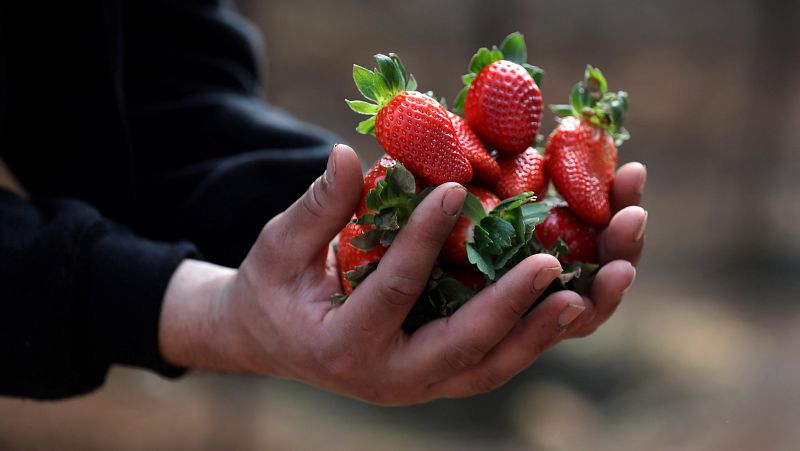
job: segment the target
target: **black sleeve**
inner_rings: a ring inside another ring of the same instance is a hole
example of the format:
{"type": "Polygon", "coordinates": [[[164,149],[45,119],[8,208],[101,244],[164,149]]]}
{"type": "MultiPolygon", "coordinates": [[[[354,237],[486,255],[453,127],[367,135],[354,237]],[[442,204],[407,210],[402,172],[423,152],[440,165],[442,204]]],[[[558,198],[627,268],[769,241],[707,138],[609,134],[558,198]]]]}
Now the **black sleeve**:
{"type": "Polygon", "coordinates": [[[58,398],[88,391],[102,384],[109,366],[115,363],[151,368],[167,376],[181,374],[179,370],[163,363],[158,350],[158,322],[163,294],[172,273],[182,259],[195,255],[195,248],[188,243],[162,244],[137,237],[124,228],[103,218],[90,206],[74,200],[54,199],[35,205],[10,192],[0,189],[0,286],[4,295],[0,320],[0,349],[4,367],[0,374],[0,394],[41,398],[58,398]]]}
{"type": "MultiPolygon", "coordinates": [[[[295,119],[261,100],[253,29],[234,13],[226,0],[141,0],[107,3],[121,5],[108,22],[117,30],[112,61],[119,61],[119,109],[96,110],[92,103],[85,114],[64,114],[64,118],[79,117],[67,129],[82,147],[109,128],[90,114],[111,116],[120,111],[121,137],[130,153],[119,159],[103,139],[81,154],[62,153],[63,158],[45,166],[25,163],[37,154],[8,151],[8,163],[32,195],[33,203],[0,189],[0,301],[4,307],[0,324],[0,352],[4,362],[0,378],[0,393],[41,398],[65,397],[99,387],[110,364],[118,363],[150,368],[169,376],[181,371],[166,366],[158,353],[157,330],[162,299],[167,284],[179,261],[198,252],[211,262],[237,267],[266,222],[300,196],[323,170],[334,138],[330,134],[295,119]],[[59,192],[71,198],[53,198],[59,192]]],[[[86,100],[69,98],[69,106],[86,100]]],[[[44,138],[62,133],[37,133],[44,138]]],[[[5,128],[7,137],[18,127],[5,128]]]]}
{"type": "Polygon", "coordinates": [[[292,117],[262,100],[259,57],[262,53],[255,29],[232,9],[228,1],[203,0],[138,0],[126,3],[125,17],[126,95],[132,142],[140,169],[143,233],[165,240],[187,239],[197,244],[204,257],[213,262],[231,266],[239,264],[265,223],[297,199],[324,170],[327,157],[336,139],[329,133],[292,117]]]}

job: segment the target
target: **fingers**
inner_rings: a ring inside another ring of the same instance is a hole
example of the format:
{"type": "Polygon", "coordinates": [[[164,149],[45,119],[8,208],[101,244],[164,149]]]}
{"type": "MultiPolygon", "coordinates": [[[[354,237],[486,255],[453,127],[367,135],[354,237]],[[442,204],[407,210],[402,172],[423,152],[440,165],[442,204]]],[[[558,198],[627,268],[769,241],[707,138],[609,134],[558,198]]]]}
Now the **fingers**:
{"type": "Polygon", "coordinates": [[[646,181],[647,176],[646,167],[640,163],[633,162],[623,165],[617,172],[613,186],[611,196],[612,211],[616,212],[626,207],[640,204],[646,181]]]}
{"type": "Polygon", "coordinates": [[[627,260],[636,265],[640,258],[644,243],[648,214],[645,210],[637,206],[631,206],[625,208],[613,216],[607,228],[601,232],[598,238],[598,256],[601,264],[620,259],[627,260]]]}
{"type": "Polygon", "coordinates": [[[338,144],[333,147],[325,173],[315,180],[306,193],[287,209],[268,223],[263,230],[259,242],[269,249],[265,252],[273,259],[281,259],[283,268],[290,272],[296,272],[296,268],[305,266],[327,249],[328,244],[350,219],[357,206],[362,190],[362,178],[359,160],[353,149],[345,145],[338,144]]]}
{"type": "Polygon", "coordinates": [[[433,322],[414,333],[408,342],[401,366],[419,369],[437,381],[476,366],[509,332],[530,308],[541,293],[562,271],[557,259],[550,255],[539,254],[527,258],[499,280],[479,293],[449,318],[433,322]]]}
{"type": "Polygon", "coordinates": [[[596,275],[591,288],[591,302],[594,308],[593,317],[587,321],[579,323],[569,329],[565,335],[569,337],[581,337],[591,334],[601,325],[609,319],[619,305],[625,291],[632,285],[636,275],[636,271],[629,261],[617,260],[607,264],[600,269],[596,275]]]}
{"type": "Polygon", "coordinates": [[[450,233],[459,215],[467,192],[462,186],[455,183],[446,183],[437,188],[427,196],[413,212],[408,222],[399,233],[381,260],[377,268],[353,293],[348,300],[340,309],[339,315],[343,315],[346,324],[357,325],[361,329],[376,330],[385,335],[396,334],[408,313],[422,292],[427,283],[437,257],[445,240],[450,233]]]}
{"type": "Polygon", "coordinates": [[[568,327],[581,321],[585,313],[584,302],[578,294],[570,291],[560,291],[549,296],[528,315],[495,347],[485,357],[479,364],[452,377],[429,386],[429,396],[434,397],[462,397],[491,391],[499,387],[533,363],[542,352],[559,341],[568,327]]]}

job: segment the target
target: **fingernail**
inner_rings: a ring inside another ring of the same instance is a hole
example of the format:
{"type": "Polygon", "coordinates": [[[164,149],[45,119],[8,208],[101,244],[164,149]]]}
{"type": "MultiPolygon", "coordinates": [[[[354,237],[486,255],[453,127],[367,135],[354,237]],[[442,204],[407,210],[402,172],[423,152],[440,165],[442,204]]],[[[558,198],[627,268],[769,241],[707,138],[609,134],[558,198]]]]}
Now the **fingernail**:
{"type": "Polygon", "coordinates": [[[622,294],[625,294],[632,286],[635,280],[636,276],[636,268],[631,264],[630,266],[632,271],[632,275],[630,283],[622,290],[622,294]]]}
{"type": "Polygon", "coordinates": [[[641,198],[642,195],[644,190],[647,178],[647,169],[646,165],[642,164],[644,170],[641,175],[640,180],[636,188],[636,194],[641,198]]]}
{"type": "Polygon", "coordinates": [[[563,272],[563,269],[560,267],[550,267],[541,269],[537,274],[534,279],[534,283],[533,283],[535,291],[539,292],[544,290],[557,276],[563,272]]]}
{"type": "Polygon", "coordinates": [[[648,212],[645,210],[640,224],[633,238],[633,242],[636,243],[640,242],[643,238],[646,230],[648,216],[648,212]]]}
{"type": "Polygon", "coordinates": [[[569,304],[560,312],[558,319],[558,324],[559,328],[564,329],[568,327],[573,321],[575,321],[585,309],[585,306],[576,304],[569,304]]]}
{"type": "Polygon", "coordinates": [[[335,144],[332,148],[331,152],[328,159],[327,164],[326,170],[324,176],[327,183],[332,183],[334,179],[336,168],[336,163],[335,163],[337,151],[339,144],[335,144]]]}
{"type": "Polygon", "coordinates": [[[445,194],[442,201],[442,209],[445,214],[449,216],[455,216],[459,214],[463,205],[466,195],[466,189],[460,185],[455,187],[450,188],[445,194]]]}

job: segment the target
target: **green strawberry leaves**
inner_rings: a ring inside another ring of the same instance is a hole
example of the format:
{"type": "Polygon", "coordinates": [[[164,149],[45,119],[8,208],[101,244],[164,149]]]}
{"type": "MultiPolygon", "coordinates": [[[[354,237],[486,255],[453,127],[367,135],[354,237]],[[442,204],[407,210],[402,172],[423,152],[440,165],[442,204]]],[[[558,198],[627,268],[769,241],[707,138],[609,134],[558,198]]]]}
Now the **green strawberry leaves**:
{"type": "MultiPolygon", "coordinates": [[[[492,282],[497,280],[518,262],[530,255],[530,244],[533,239],[533,233],[534,227],[546,218],[551,207],[542,203],[535,203],[535,197],[530,193],[525,193],[504,200],[491,212],[478,219],[472,216],[468,216],[477,222],[473,229],[473,243],[467,243],[467,259],[472,263],[492,282]]],[[[464,215],[469,210],[465,206],[464,215]]]]}
{"type": "Polygon", "coordinates": [[[375,121],[374,115],[396,95],[403,91],[412,91],[417,89],[417,83],[413,76],[408,74],[400,59],[396,54],[391,53],[387,55],[379,54],[375,55],[378,68],[371,71],[359,65],[353,65],[353,78],[358,91],[367,99],[375,103],[358,100],[345,100],[349,107],[358,114],[370,115],[371,117],[359,123],[356,129],[360,134],[370,134],[374,135],[375,121]]]}
{"type": "Polygon", "coordinates": [[[384,178],[377,182],[376,186],[368,192],[365,201],[366,207],[376,212],[366,214],[354,220],[355,223],[365,225],[374,225],[374,229],[354,237],[349,244],[364,251],[369,251],[379,244],[383,246],[390,246],[397,233],[407,222],[413,210],[432,189],[426,189],[419,193],[416,192],[416,184],[413,174],[398,162],[394,167],[388,169],[384,178]]]}
{"type": "Polygon", "coordinates": [[[402,326],[406,332],[412,332],[426,323],[435,319],[450,315],[475,295],[476,291],[466,286],[446,273],[441,268],[437,267],[433,271],[424,291],[408,315],[402,326]]]}
{"type": "Polygon", "coordinates": [[[623,126],[628,108],[628,95],[626,91],[608,92],[608,83],[600,70],[588,64],[584,74],[584,79],[576,84],[571,92],[569,104],[551,105],[551,110],[560,117],[573,116],[584,118],[608,131],[614,139],[616,146],[620,146],[625,141],[630,138],[630,134],[623,126]]]}
{"type": "Polygon", "coordinates": [[[462,81],[465,85],[463,89],[459,92],[454,101],[452,111],[457,114],[463,115],[464,104],[467,94],[472,83],[480,72],[487,66],[497,61],[504,60],[510,61],[520,65],[529,73],[539,87],[541,87],[543,79],[544,72],[541,68],[527,63],[527,50],[523,35],[519,32],[515,32],[510,34],[504,39],[499,48],[494,45],[491,50],[487,48],[480,48],[473,56],[469,64],[469,73],[462,76],[462,81]]]}

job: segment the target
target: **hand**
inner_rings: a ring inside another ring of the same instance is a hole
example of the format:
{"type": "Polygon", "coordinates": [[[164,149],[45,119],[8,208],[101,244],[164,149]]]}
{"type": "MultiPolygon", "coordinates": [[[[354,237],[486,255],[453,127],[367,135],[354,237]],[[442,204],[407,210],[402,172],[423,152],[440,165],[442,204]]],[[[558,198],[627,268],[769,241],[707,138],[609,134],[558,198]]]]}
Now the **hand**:
{"type": "Polygon", "coordinates": [[[637,265],[642,253],[647,222],[647,211],[639,207],[646,182],[646,167],[639,163],[628,163],[618,169],[611,195],[611,201],[614,214],[608,226],[600,234],[598,238],[599,259],[602,266],[595,277],[591,289],[591,299],[583,297],[588,309],[582,314],[584,320],[571,327],[565,334],[565,338],[582,337],[592,333],[611,316],[618,306],[625,292],[632,284],[636,274],[635,265],[637,265]]]}
{"type": "MultiPolygon", "coordinates": [[[[450,317],[431,322],[410,335],[402,331],[401,324],[424,287],[442,244],[458,217],[466,193],[463,188],[453,182],[437,187],[418,207],[375,271],[359,286],[342,306],[331,305],[329,296],[341,290],[334,256],[329,243],[354,212],[361,193],[361,167],[353,150],[341,145],[334,147],[327,170],[300,200],[268,223],[238,271],[194,261],[184,262],[172,278],[165,298],[160,329],[160,347],[165,360],[176,365],[281,376],[301,380],[338,393],[381,404],[413,404],[441,397],[465,396],[494,389],[531,364],[544,350],[565,336],[565,332],[577,333],[597,326],[607,310],[608,302],[592,303],[571,292],[559,292],[548,297],[528,315],[522,316],[562,269],[554,257],[542,254],[529,257],[450,317]],[[584,311],[597,312],[589,317],[584,311]]],[[[612,280],[610,287],[598,291],[606,298],[620,282],[613,271],[598,280],[612,280]]],[[[609,251],[620,252],[615,241],[609,243],[609,251]]]]}

